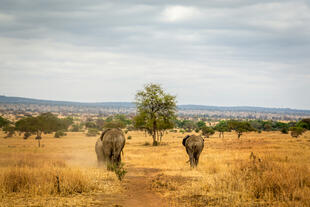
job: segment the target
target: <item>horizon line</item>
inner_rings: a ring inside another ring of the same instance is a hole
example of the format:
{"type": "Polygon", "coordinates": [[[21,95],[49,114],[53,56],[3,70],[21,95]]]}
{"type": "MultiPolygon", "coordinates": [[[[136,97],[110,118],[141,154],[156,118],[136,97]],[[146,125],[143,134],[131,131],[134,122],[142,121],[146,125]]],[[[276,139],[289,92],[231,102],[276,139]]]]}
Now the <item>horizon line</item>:
{"type": "MultiPolygon", "coordinates": [[[[98,101],[90,102],[76,101],[58,100],[45,99],[35,98],[26,97],[14,96],[0,95],[0,97],[16,98],[29,99],[40,101],[62,102],[74,103],[91,104],[110,103],[133,103],[134,105],[134,101],[98,101]]],[[[304,111],[310,111],[310,109],[291,108],[289,107],[273,107],[259,106],[241,105],[229,105],[225,106],[221,105],[215,105],[197,104],[187,103],[183,103],[181,104],[177,104],[177,106],[190,106],[188,105],[197,106],[216,107],[223,107],[221,108],[228,107],[236,108],[239,107],[243,107],[260,108],[279,109],[301,110],[304,111]]]]}

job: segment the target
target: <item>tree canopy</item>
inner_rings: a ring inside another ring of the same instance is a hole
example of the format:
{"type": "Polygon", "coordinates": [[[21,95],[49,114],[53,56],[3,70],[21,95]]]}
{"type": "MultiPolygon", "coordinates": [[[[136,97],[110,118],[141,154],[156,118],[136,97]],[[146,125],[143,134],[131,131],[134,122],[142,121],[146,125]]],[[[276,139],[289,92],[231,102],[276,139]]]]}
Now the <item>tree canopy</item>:
{"type": "Polygon", "coordinates": [[[152,136],[153,140],[153,145],[156,145],[160,142],[165,131],[174,127],[174,121],[176,117],[176,97],[164,92],[160,85],[154,84],[147,84],[143,90],[137,92],[135,99],[136,101],[137,115],[133,118],[134,126],[138,129],[144,130],[152,136]]]}
{"type": "Polygon", "coordinates": [[[2,128],[10,124],[10,121],[6,119],[1,116],[0,117],[0,128],[2,128]]]}
{"type": "Polygon", "coordinates": [[[251,124],[247,121],[232,120],[228,121],[228,123],[229,129],[234,130],[237,134],[239,139],[241,136],[244,132],[252,131],[256,130],[250,125],[251,124]]]}
{"type": "Polygon", "coordinates": [[[19,120],[15,123],[15,130],[27,134],[23,137],[28,138],[31,134],[35,134],[37,140],[40,140],[43,132],[45,134],[55,132],[59,130],[63,130],[66,131],[72,122],[73,122],[71,118],[68,118],[60,119],[55,115],[51,113],[47,112],[49,113],[43,113],[36,117],[26,117],[19,120]]]}

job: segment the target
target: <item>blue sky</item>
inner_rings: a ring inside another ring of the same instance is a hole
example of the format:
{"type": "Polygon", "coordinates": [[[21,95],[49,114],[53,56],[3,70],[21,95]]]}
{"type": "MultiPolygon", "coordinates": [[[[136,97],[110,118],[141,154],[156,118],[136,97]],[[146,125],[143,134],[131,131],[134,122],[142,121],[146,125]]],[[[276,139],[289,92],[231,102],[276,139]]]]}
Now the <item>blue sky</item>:
{"type": "Polygon", "coordinates": [[[17,96],[46,99],[89,102],[108,101],[132,101],[137,90],[141,89],[145,83],[159,83],[169,92],[177,96],[178,104],[197,104],[227,106],[246,106],[284,107],[310,109],[310,97],[307,93],[310,87],[310,2],[305,0],[267,0],[254,0],[166,1],[156,0],[108,1],[60,0],[46,1],[0,0],[0,95],[17,96]]]}

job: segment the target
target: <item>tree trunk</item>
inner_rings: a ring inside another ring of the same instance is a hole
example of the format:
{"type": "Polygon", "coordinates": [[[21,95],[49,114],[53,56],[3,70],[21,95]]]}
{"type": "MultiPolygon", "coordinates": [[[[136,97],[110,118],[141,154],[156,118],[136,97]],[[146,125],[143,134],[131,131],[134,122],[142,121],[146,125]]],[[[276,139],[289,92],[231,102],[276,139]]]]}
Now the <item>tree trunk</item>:
{"type": "Polygon", "coordinates": [[[156,146],[157,145],[156,140],[156,131],[152,133],[153,142],[153,146],[156,146]]]}

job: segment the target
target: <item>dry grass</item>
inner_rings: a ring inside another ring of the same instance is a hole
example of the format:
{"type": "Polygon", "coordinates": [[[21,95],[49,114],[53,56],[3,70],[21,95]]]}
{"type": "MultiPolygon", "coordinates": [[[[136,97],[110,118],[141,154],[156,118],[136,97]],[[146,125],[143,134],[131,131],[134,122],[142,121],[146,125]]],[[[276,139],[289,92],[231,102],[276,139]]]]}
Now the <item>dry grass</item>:
{"type": "Polygon", "coordinates": [[[183,135],[176,133],[169,133],[164,140],[166,145],[157,147],[144,146],[145,141],[150,138],[145,138],[143,133],[135,132],[131,132],[132,140],[128,141],[126,148],[126,161],[140,167],[145,167],[158,168],[162,170],[160,174],[154,179],[152,185],[153,189],[161,193],[167,198],[176,200],[176,206],[297,206],[310,206],[310,134],[309,132],[298,139],[292,138],[288,135],[284,135],[278,132],[249,133],[237,140],[235,133],[226,133],[224,139],[219,139],[216,134],[211,138],[205,140],[205,148],[201,156],[199,165],[197,169],[191,170],[186,162],[188,159],[185,150],[181,144],[183,135]]]}
{"type": "Polygon", "coordinates": [[[81,206],[90,205],[97,202],[93,199],[97,193],[112,194],[120,191],[121,187],[114,174],[103,169],[97,169],[94,152],[89,149],[94,147],[95,139],[86,138],[81,134],[70,134],[71,136],[66,138],[57,140],[49,136],[43,138],[44,148],[38,148],[35,140],[23,140],[19,137],[14,137],[10,139],[0,139],[0,206],[14,206],[18,205],[23,206],[81,206]]]}
{"type": "MultiPolygon", "coordinates": [[[[125,142],[124,157],[125,169],[138,168],[155,168],[160,170],[152,179],[150,186],[154,190],[170,200],[171,206],[310,206],[310,131],[297,139],[278,132],[250,133],[243,135],[239,141],[235,133],[226,133],[224,139],[220,139],[217,134],[205,140],[205,148],[201,156],[198,168],[193,170],[189,168],[188,157],[181,143],[183,138],[188,133],[170,133],[164,136],[163,145],[155,147],[144,144],[152,139],[141,132],[131,131],[127,135],[133,137],[125,142]]],[[[107,195],[119,194],[123,191],[122,186],[114,174],[101,169],[96,168],[96,157],[94,151],[96,138],[86,137],[81,133],[70,133],[65,137],[56,139],[49,135],[42,139],[43,148],[38,148],[35,139],[24,140],[20,137],[14,137],[10,139],[0,139],[0,206],[77,206],[81,205],[88,206],[96,204],[97,200],[96,193],[101,192],[107,195]],[[59,185],[56,183],[59,176],[59,185]]]]}

